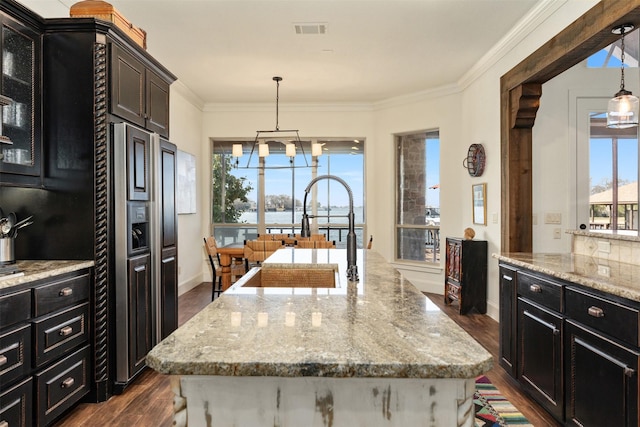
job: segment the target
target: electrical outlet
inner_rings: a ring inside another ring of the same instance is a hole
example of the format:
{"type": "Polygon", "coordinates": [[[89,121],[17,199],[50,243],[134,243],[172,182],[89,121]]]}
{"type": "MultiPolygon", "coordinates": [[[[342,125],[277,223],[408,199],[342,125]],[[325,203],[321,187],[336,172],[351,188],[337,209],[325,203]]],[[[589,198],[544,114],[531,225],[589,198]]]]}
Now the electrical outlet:
{"type": "Polygon", "coordinates": [[[607,241],[598,241],[597,244],[598,252],[606,253],[610,253],[610,247],[611,243],[607,241]]]}
{"type": "Polygon", "coordinates": [[[606,277],[610,277],[610,266],[598,265],[598,275],[604,276],[606,277]]]}
{"type": "Polygon", "coordinates": [[[556,239],[561,239],[561,228],[554,228],[553,233],[553,238],[556,239]]]}

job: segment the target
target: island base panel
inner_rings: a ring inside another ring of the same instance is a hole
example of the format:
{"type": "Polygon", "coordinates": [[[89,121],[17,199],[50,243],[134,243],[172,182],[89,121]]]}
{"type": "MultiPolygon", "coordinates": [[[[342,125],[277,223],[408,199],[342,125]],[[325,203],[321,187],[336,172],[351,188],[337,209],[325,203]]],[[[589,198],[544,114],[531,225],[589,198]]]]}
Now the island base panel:
{"type": "Polygon", "coordinates": [[[252,426],[256,425],[293,426],[400,426],[453,426],[470,427],[474,425],[473,397],[475,389],[475,379],[320,378],[316,377],[289,378],[274,377],[181,376],[179,385],[174,382],[175,401],[187,404],[175,405],[174,425],[194,427],[210,425],[212,419],[219,425],[252,426]]]}

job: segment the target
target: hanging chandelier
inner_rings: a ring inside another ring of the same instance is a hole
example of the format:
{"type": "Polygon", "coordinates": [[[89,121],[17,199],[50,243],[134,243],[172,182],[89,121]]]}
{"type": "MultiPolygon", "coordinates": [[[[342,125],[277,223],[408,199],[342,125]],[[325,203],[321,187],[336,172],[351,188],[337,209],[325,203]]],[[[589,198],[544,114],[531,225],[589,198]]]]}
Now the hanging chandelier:
{"type": "MultiPolygon", "coordinates": [[[[252,158],[255,152],[261,160],[262,165],[256,167],[260,169],[275,169],[305,167],[309,167],[313,166],[309,162],[297,129],[293,130],[281,130],[279,127],[279,88],[282,77],[276,76],[272,78],[276,83],[276,125],[274,130],[258,130],[252,146],[246,166],[243,168],[256,168],[250,166],[252,158]],[[269,145],[279,143],[285,145],[285,154],[289,159],[289,165],[276,165],[266,166],[266,159],[270,154],[269,149],[269,145]],[[299,151],[302,155],[304,160],[304,165],[295,165],[294,159],[299,151]]],[[[239,159],[243,154],[243,143],[234,143],[232,147],[232,155],[236,160],[236,167],[238,167],[239,159]]],[[[311,156],[316,158],[322,154],[322,144],[314,142],[311,145],[311,156]]]]}
{"type": "Polygon", "coordinates": [[[621,42],[621,78],[620,89],[608,103],[607,118],[607,127],[620,129],[638,126],[638,115],[640,108],[639,99],[630,92],[625,89],[624,71],[625,49],[625,34],[633,30],[634,26],[631,24],[623,24],[612,29],[612,33],[622,35],[621,42]]]}

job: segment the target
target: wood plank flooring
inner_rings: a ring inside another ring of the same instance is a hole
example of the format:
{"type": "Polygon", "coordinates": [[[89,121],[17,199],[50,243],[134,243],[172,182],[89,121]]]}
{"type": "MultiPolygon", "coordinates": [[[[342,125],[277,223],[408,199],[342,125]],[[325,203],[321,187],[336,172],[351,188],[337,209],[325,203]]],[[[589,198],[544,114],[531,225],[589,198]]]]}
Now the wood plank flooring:
{"type": "MultiPolygon", "coordinates": [[[[95,426],[150,427],[168,427],[172,425],[173,394],[170,389],[170,377],[158,374],[154,370],[147,369],[139,377],[123,394],[114,396],[106,402],[99,403],[81,404],[57,423],[54,427],[91,427],[95,426]]],[[[561,426],[535,402],[520,392],[518,384],[498,365],[498,343],[499,336],[498,323],[488,316],[477,314],[459,315],[455,307],[444,305],[443,296],[434,294],[426,295],[464,329],[477,339],[494,357],[494,368],[486,374],[502,393],[508,399],[525,415],[534,426],[555,427],[561,426]]],[[[179,325],[183,324],[211,301],[211,283],[205,282],[179,297],[179,325]]]]}

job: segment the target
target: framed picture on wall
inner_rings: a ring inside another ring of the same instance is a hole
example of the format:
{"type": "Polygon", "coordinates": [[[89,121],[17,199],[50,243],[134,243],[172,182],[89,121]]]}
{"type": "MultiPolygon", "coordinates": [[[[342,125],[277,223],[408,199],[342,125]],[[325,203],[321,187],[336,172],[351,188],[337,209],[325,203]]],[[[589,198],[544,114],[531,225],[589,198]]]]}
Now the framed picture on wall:
{"type": "Polygon", "coordinates": [[[473,217],[473,223],[476,224],[486,225],[486,183],[472,185],[472,195],[473,217]]]}
{"type": "Polygon", "coordinates": [[[191,214],[196,213],[196,166],[195,155],[179,150],[178,149],[176,158],[177,160],[177,178],[176,205],[178,214],[191,214]]]}

